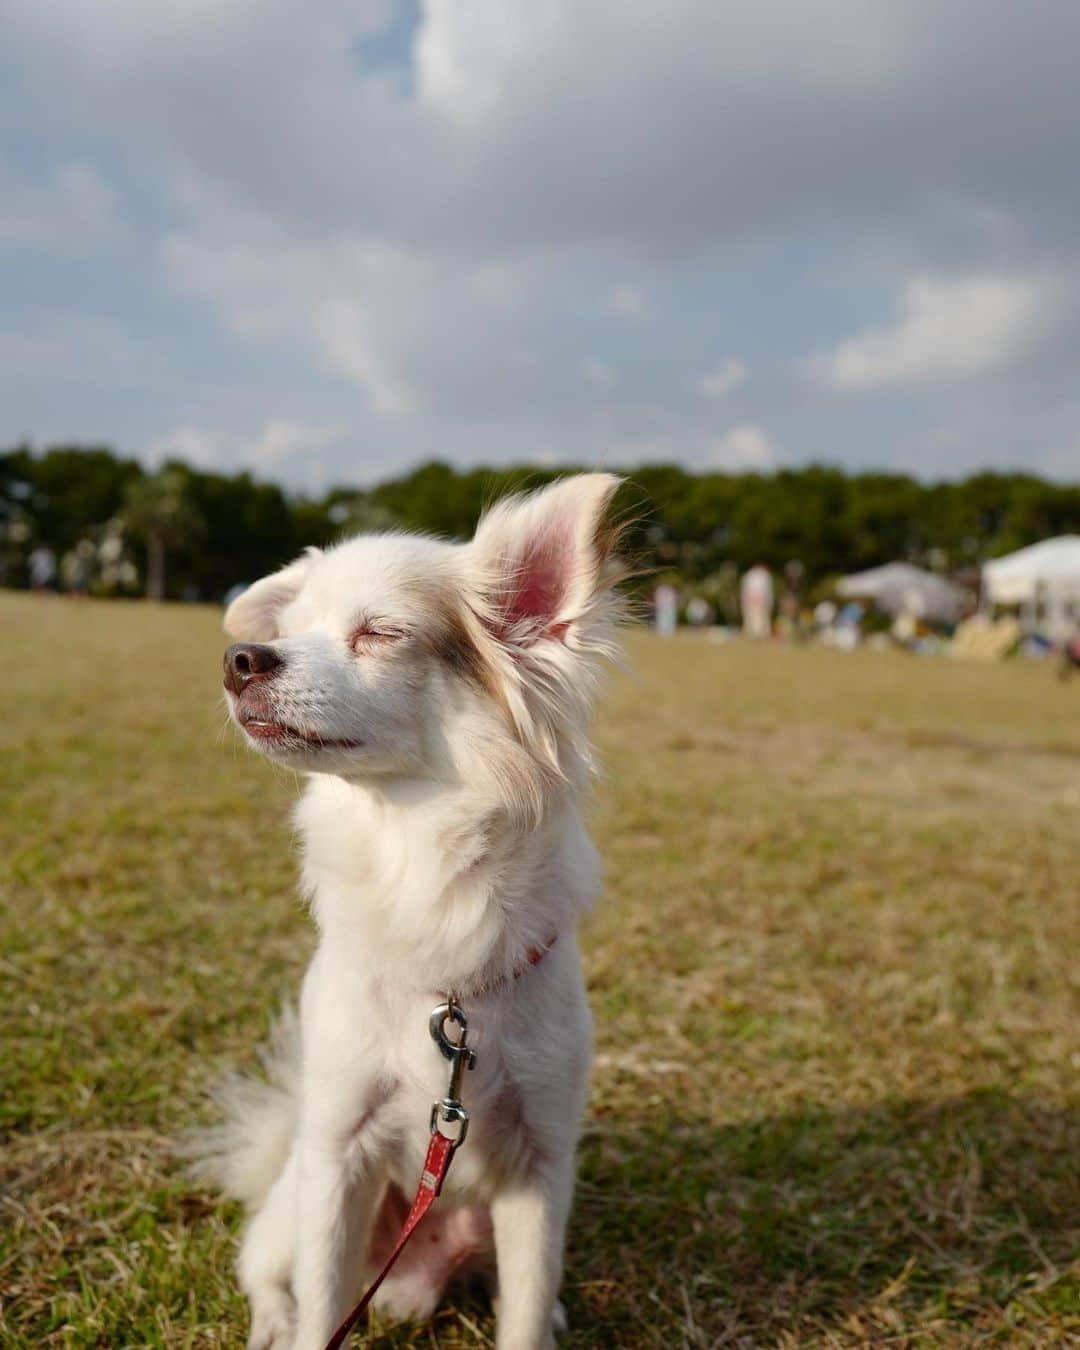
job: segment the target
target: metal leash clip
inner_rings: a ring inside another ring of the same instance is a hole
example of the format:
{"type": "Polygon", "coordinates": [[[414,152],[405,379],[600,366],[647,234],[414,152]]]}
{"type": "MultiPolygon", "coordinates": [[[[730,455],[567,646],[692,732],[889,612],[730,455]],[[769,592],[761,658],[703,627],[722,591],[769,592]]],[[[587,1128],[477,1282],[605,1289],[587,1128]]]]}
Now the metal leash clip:
{"type": "Polygon", "coordinates": [[[463,1011],[452,995],[432,1011],[429,1024],[430,1033],[441,1053],[451,1064],[449,1083],[446,1096],[433,1104],[430,1121],[431,1133],[438,1133],[451,1140],[454,1149],[460,1146],[466,1137],[469,1121],[469,1114],[459,1099],[461,1076],[465,1068],[472,1069],[475,1065],[475,1052],[466,1046],[467,1032],[467,1020],[463,1011]],[[446,1023],[456,1024],[460,1031],[459,1039],[453,1042],[446,1034],[446,1023]],[[458,1126],[456,1134],[448,1132],[443,1126],[458,1126]]]}

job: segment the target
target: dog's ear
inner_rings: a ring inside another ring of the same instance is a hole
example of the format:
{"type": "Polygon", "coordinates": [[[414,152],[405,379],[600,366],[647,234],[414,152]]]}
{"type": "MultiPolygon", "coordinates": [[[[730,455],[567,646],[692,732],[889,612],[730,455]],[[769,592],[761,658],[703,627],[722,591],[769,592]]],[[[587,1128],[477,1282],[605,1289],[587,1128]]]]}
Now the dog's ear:
{"type": "Polygon", "coordinates": [[[252,584],[227,607],[223,622],[225,631],[239,640],[251,642],[270,642],[279,636],[278,614],[300,591],[308,574],[312,561],[321,551],[310,547],[303,556],[276,572],[252,584]]]}
{"type": "Polygon", "coordinates": [[[604,586],[601,573],[614,541],[614,532],[607,523],[607,511],[620,480],[605,472],[568,477],[534,493],[501,499],[481,519],[471,546],[477,587],[482,598],[480,615],[487,628],[502,641],[523,648],[545,639],[568,642],[579,623],[587,617],[604,586]]]}

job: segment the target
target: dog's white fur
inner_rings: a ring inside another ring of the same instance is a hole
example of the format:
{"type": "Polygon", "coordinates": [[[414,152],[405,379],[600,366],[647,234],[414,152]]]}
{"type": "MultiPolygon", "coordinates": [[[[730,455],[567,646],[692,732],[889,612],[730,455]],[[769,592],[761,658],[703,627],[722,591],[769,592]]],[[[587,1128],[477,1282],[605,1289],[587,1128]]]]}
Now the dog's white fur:
{"type": "Polygon", "coordinates": [[[588,718],[598,658],[611,652],[616,611],[604,521],[617,480],[590,473],[493,506],[468,545],[402,534],[362,537],[305,557],[249,588],[226,612],[227,631],[246,641],[270,645],[285,664],[228,700],[233,713],[272,723],[254,743],[274,759],[311,775],[295,815],[303,845],[303,879],[319,929],[319,946],[304,982],[299,1025],[281,1027],[268,1055],[270,1082],[233,1085],[227,1122],[209,1138],[208,1171],[251,1209],[238,1270],[253,1311],[250,1347],[320,1350],[374,1269],[374,1227],[394,1229],[403,1196],[413,1195],[427,1144],[430,1104],[445,1093],[448,1067],[427,1033],[430,1010],[448,990],[462,997],[478,1064],[462,1083],[472,1126],[438,1203],[376,1304],[395,1314],[429,1315],[448,1276],[465,1269],[498,1269],[498,1350],[538,1350],[553,1344],[564,1241],[592,1033],[574,927],[598,888],[598,861],[582,822],[581,796],[589,773],[588,718]],[[547,956],[515,979],[532,950],[558,937],[547,956]]]}

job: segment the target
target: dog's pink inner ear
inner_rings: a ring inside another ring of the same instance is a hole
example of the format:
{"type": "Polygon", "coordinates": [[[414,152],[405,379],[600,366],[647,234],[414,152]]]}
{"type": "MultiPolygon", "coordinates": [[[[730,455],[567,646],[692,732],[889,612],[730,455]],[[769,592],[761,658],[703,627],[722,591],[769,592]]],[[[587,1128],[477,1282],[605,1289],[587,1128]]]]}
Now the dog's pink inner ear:
{"type": "Polygon", "coordinates": [[[507,498],[497,504],[480,520],[472,548],[483,598],[482,613],[491,631],[500,639],[518,647],[545,639],[567,640],[571,629],[588,616],[606,546],[599,524],[618,482],[612,475],[595,474],[562,479],[531,495],[507,498]]]}
{"type": "Polygon", "coordinates": [[[573,566],[574,546],[572,531],[560,522],[548,525],[532,539],[524,542],[521,552],[512,560],[501,607],[503,622],[507,628],[530,624],[551,636],[561,636],[567,625],[562,624],[553,629],[551,625],[565,603],[573,566]]]}

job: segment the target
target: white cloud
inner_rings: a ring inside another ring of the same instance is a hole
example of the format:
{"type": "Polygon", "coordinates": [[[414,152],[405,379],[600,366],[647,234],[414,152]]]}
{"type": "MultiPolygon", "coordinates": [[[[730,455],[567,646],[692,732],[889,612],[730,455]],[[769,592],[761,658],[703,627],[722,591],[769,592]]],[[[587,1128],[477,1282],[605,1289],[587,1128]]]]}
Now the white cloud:
{"type": "Polygon", "coordinates": [[[140,345],[124,325],[103,317],[62,310],[38,310],[27,323],[0,330],[0,369],[5,375],[53,386],[65,381],[81,384],[145,387],[160,381],[165,371],[157,354],[140,345]]]}
{"type": "Polygon", "coordinates": [[[392,17],[391,0],[254,5],[248,0],[199,0],[173,7],[120,0],[5,0],[4,42],[55,120],[64,112],[143,148],[162,177],[183,169],[207,182],[227,184],[237,200],[329,234],[347,230],[470,255],[585,242],[628,246],[637,257],[685,258],[762,230],[788,230],[826,208],[834,220],[919,212],[934,192],[987,208],[1035,210],[1041,200],[1070,193],[1061,167],[1076,148],[1075,102],[1064,88],[1080,28],[1080,12],[1066,0],[1046,5],[1037,25],[1015,0],[910,0],[781,0],[738,8],[694,0],[468,0],[425,0],[410,48],[412,86],[364,68],[357,45],[392,17]],[[997,97],[1007,77],[1012,98],[997,97]]]}
{"type": "Polygon", "coordinates": [[[614,286],[608,296],[607,304],[612,312],[625,319],[637,321],[644,318],[648,311],[648,304],[644,292],[638,287],[625,283],[614,286]]]}
{"type": "Polygon", "coordinates": [[[1054,478],[1075,485],[1080,479],[1080,436],[1074,435],[1073,443],[1054,446],[1043,456],[1039,467],[1041,471],[1054,478]]]}
{"type": "Polygon", "coordinates": [[[93,165],[83,160],[69,160],[61,164],[48,176],[36,182],[18,175],[0,160],[0,248],[13,247],[69,252],[81,252],[112,241],[120,235],[122,227],[113,190],[93,165]]]}
{"type": "Polygon", "coordinates": [[[477,300],[501,309],[514,309],[522,300],[528,284],[524,269],[506,262],[502,261],[482,264],[473,269],[471,277],[471,289],[477,300]]]}
{"type": "MultiPolygon", "coordinates": [[[[125,0],[2,0],[4,30],[0,111],[27,155],[48,144],[63,165],[0,177],[0,237],[13,241],[109,238],[121,213],[100,170],[81,158],[87,145],[133,194],[124,216],[138,246],[97,275],[16,276],[0,326],[17,335],[27,312],[80,295],[109,310],[139,356],[157,343],[172,363],[153,400],[115,397],[137,383],[119,360],[94,396],[73,345],[16,335],[8,344],[23,366],[53,367],[70,407],[0,370],[0,416],[38,432],[61,414],[141,445],[147,428],[261,425],[266,406],[249,346],[274,343],[266,379],[289,381],[269,406],[361,427],[365,457],[434,453],[461,460],[522,454],[538,444],[568,456],[623,443],[692,463],[741,409],[716,417],[747,373],[730,353],[768,334],[773,347],[753,378],[775,434],[847,458],[912,454],[926,410],[913,391],[907,427],[878,428],[856,400],[822,400],[791,376],[792,342],[804,353],[850,338],[809,363],[811,376],[831,389],[924,383],[1000,369],[1032,347],[1051,303],[1022,289],[1050,260],[1074,268],[1078,188],[1065,166],[1080,154],[1073,58],[1080,35],[1080,5],[1048,0],[1036,21],[1014,0],[769,0],[761,6],[718,6],[703,0],[423,0],[252,4],[252,0],[196,0],[170,7],[125,0]],[[920,276],[931,291],[902,294],[896,321],[865,333],[868,271],[850,267],[853,239],[881,276],[920,276]],[[1006,281],[1006,291],[943,294],[933,277],[961,253],[975,283],[1006,281]],[[374,68],[362,41],[394,19],[397,69],[374,68]],[[155,245],[175,292],[206,305],[176,304],[139,268],[155,245]],[[807,279],[839,264],[844,275],[827,295],[807,279]],[[597,396],[616,376],[594,351],[617,363],[619,399],[597,396]]],[[[998,458],[1034,427],[1033,405],[1067,405],[1075,382],[1065,344],[1014,380],[980,388],[993,433],[968,444],[969,453],[998,458]]],[[[721,439],[716,453],[760,457],[771,449],[741,426],[721,439]]],[[[934,406],[932,417],[954,419],[958,409],[934,406]]]]}
{"type": "Polygon", "coordinates": [[[317,303],[314,318],[314,333],[329,367],[351,378],[366,389],[373,410],[386,417],[402,416],[415,411],[416,399],[404,378],[393,370],[389,355],[381,347],[378,327],[369,305],[340,298],[329,298],[317,303]]]}
{"type": "Polygon", "coordinates": [[[320,426],[287,419],[275,419],[267,422],[249,450],[251,461],[260,465],[273,465],[284,459],[300,453],[320,451],[341,441],[346,433],[342,426],[320,426]]]}
{"type": "Polygon", "coordinates": [[[424,102],[456,123],[472,126],[495,112],[500,102],[513,93],[513,80],[543,49],[557,46],[566,11],[561,4],[518,4],[487,0],[461,5],[458,0],[428,0],[424,21],[418,33],[415,48],[418,93],[424,102]]]}
{"type": "Polygon", "coordinates": [[[403,368],[414,341],[431,319],[438,269],[432,259],[373,239],[336,239],[324,245],[290,242],[258,220],[241,218],[214,222],[204,235],[175,235],[165,240],[161,257],[175,289],[208,299],[230,331],[248,338],[292,340],[314,349],[324,367],[363,387],[373,411],[390,418],[414,412],[418,400],[403,368]]]}
{"type": "MultiPolygon", "coordinates": [[[[605,120],[599,114],[614,93],[633,106],[650,74],[678,94],[729,81],[745,86],[786,71],[808,87],[856,88],[889,74],[903,58],[911,31],[882,0],[791,0],[719,11],[705,0],[593,0],[547,0],[543,5],[524,0],[428,0],[415,48],[418,91],[425,104],[462,127],[475,127],[551,99],[551,88],[558,87],[562,98],[585,87],[590,72],[593,76],[584,122],[605,120]],[[551,70],[558,69],[562,82],[552,85],[551,70]]],[[[629,149],[624,123],[601,128],[629,149]]]]}
{"type": "Polygon", "coordinates": [[[610,389],[614,382],[614,374],[609,364],[596,358],[592,358],[582,363],[582,373],[587,382],[597,389],[605,390],[610,389]]]}
{"type": "Polygon", "coordinates": [[[712,444],[708,458],[708,465],[715,469],[738,471],[755,471],[766,472],[776,467],[779,457],[779,450],[767,433],[759,426],[751,424],[740,424],[733,427],[724,435],[712,444]]]}
{"type": "Polygon", "coordinates": [[[147,447],[146,456],[150,462],[156,464],[172,458],[181,459],[196,468],[207,470],[221,469],[233,460],[237,442],[231,434],[189,426],[180,426],[170,433],[153,439],[147,447]]]}
{"type": "Polygon", "coordinates": [[[701,377],[698,383],[699,392],[705,397],[711,399],[721,399],[745,382],[749,373],[746,364],[738,358],[732,358],[725,361],[714,371],[701,377]]]}
{"type": "Polygon", "coordinates": [[[267,421],[260,432],[251,438],[233,432],[187,425],[179,426],[172,432],[154,439],[147,448],[147,457],[153,464],[177,457],[200,469],[228,473],[244,468],[270,472],[284,461],[294,457],[315,454],[341,442],[347,433],[342,426],[321,426],[288,419],[272,419],[267,421]]]}
{"type": "Polygon", "coordinates": [[[1045,283],[1031,278],[1000,276],[976,276],[949,280],[916,278],[904,290],[901,318],[894,327],[868,330],[810,358],[804,367],[814,382],[841,393],[897,385],[927,384],[974,377],[1002,369],[1027,354],[1054,319],[1054,296],[1045,283]]]}
{"type": "MultiPolygon", "coordinates": [[[[507,264],[478,263],[356,236],[294,239],[264,217],[203,203],[200,227],[167,238],[160,255],[172,288],[184,295],[200,297],[210,306],[227,332],[248,340],[288,345],[314,358],[323,371],[342,377],[342,389],[359,387],[387,435],[388,424],[430,419],[440,440],[447,434],[448,418],[469,420],[469,441],[476,444],[476,422],[506,415],[520,423],[524,407],[535,417],[553,397],[581,405],[582,393],[567,393],[564,362],[547,360],[551,319],[563,294],[550,283],[552,263],[547,258],[507,264]]],[[[605,383],[603,371],[588,370],[585,352],[570,355],[585,381],[605,383]]],[[[546,430],[538,425],[534,435],[542,440],[546,430]]]]}

